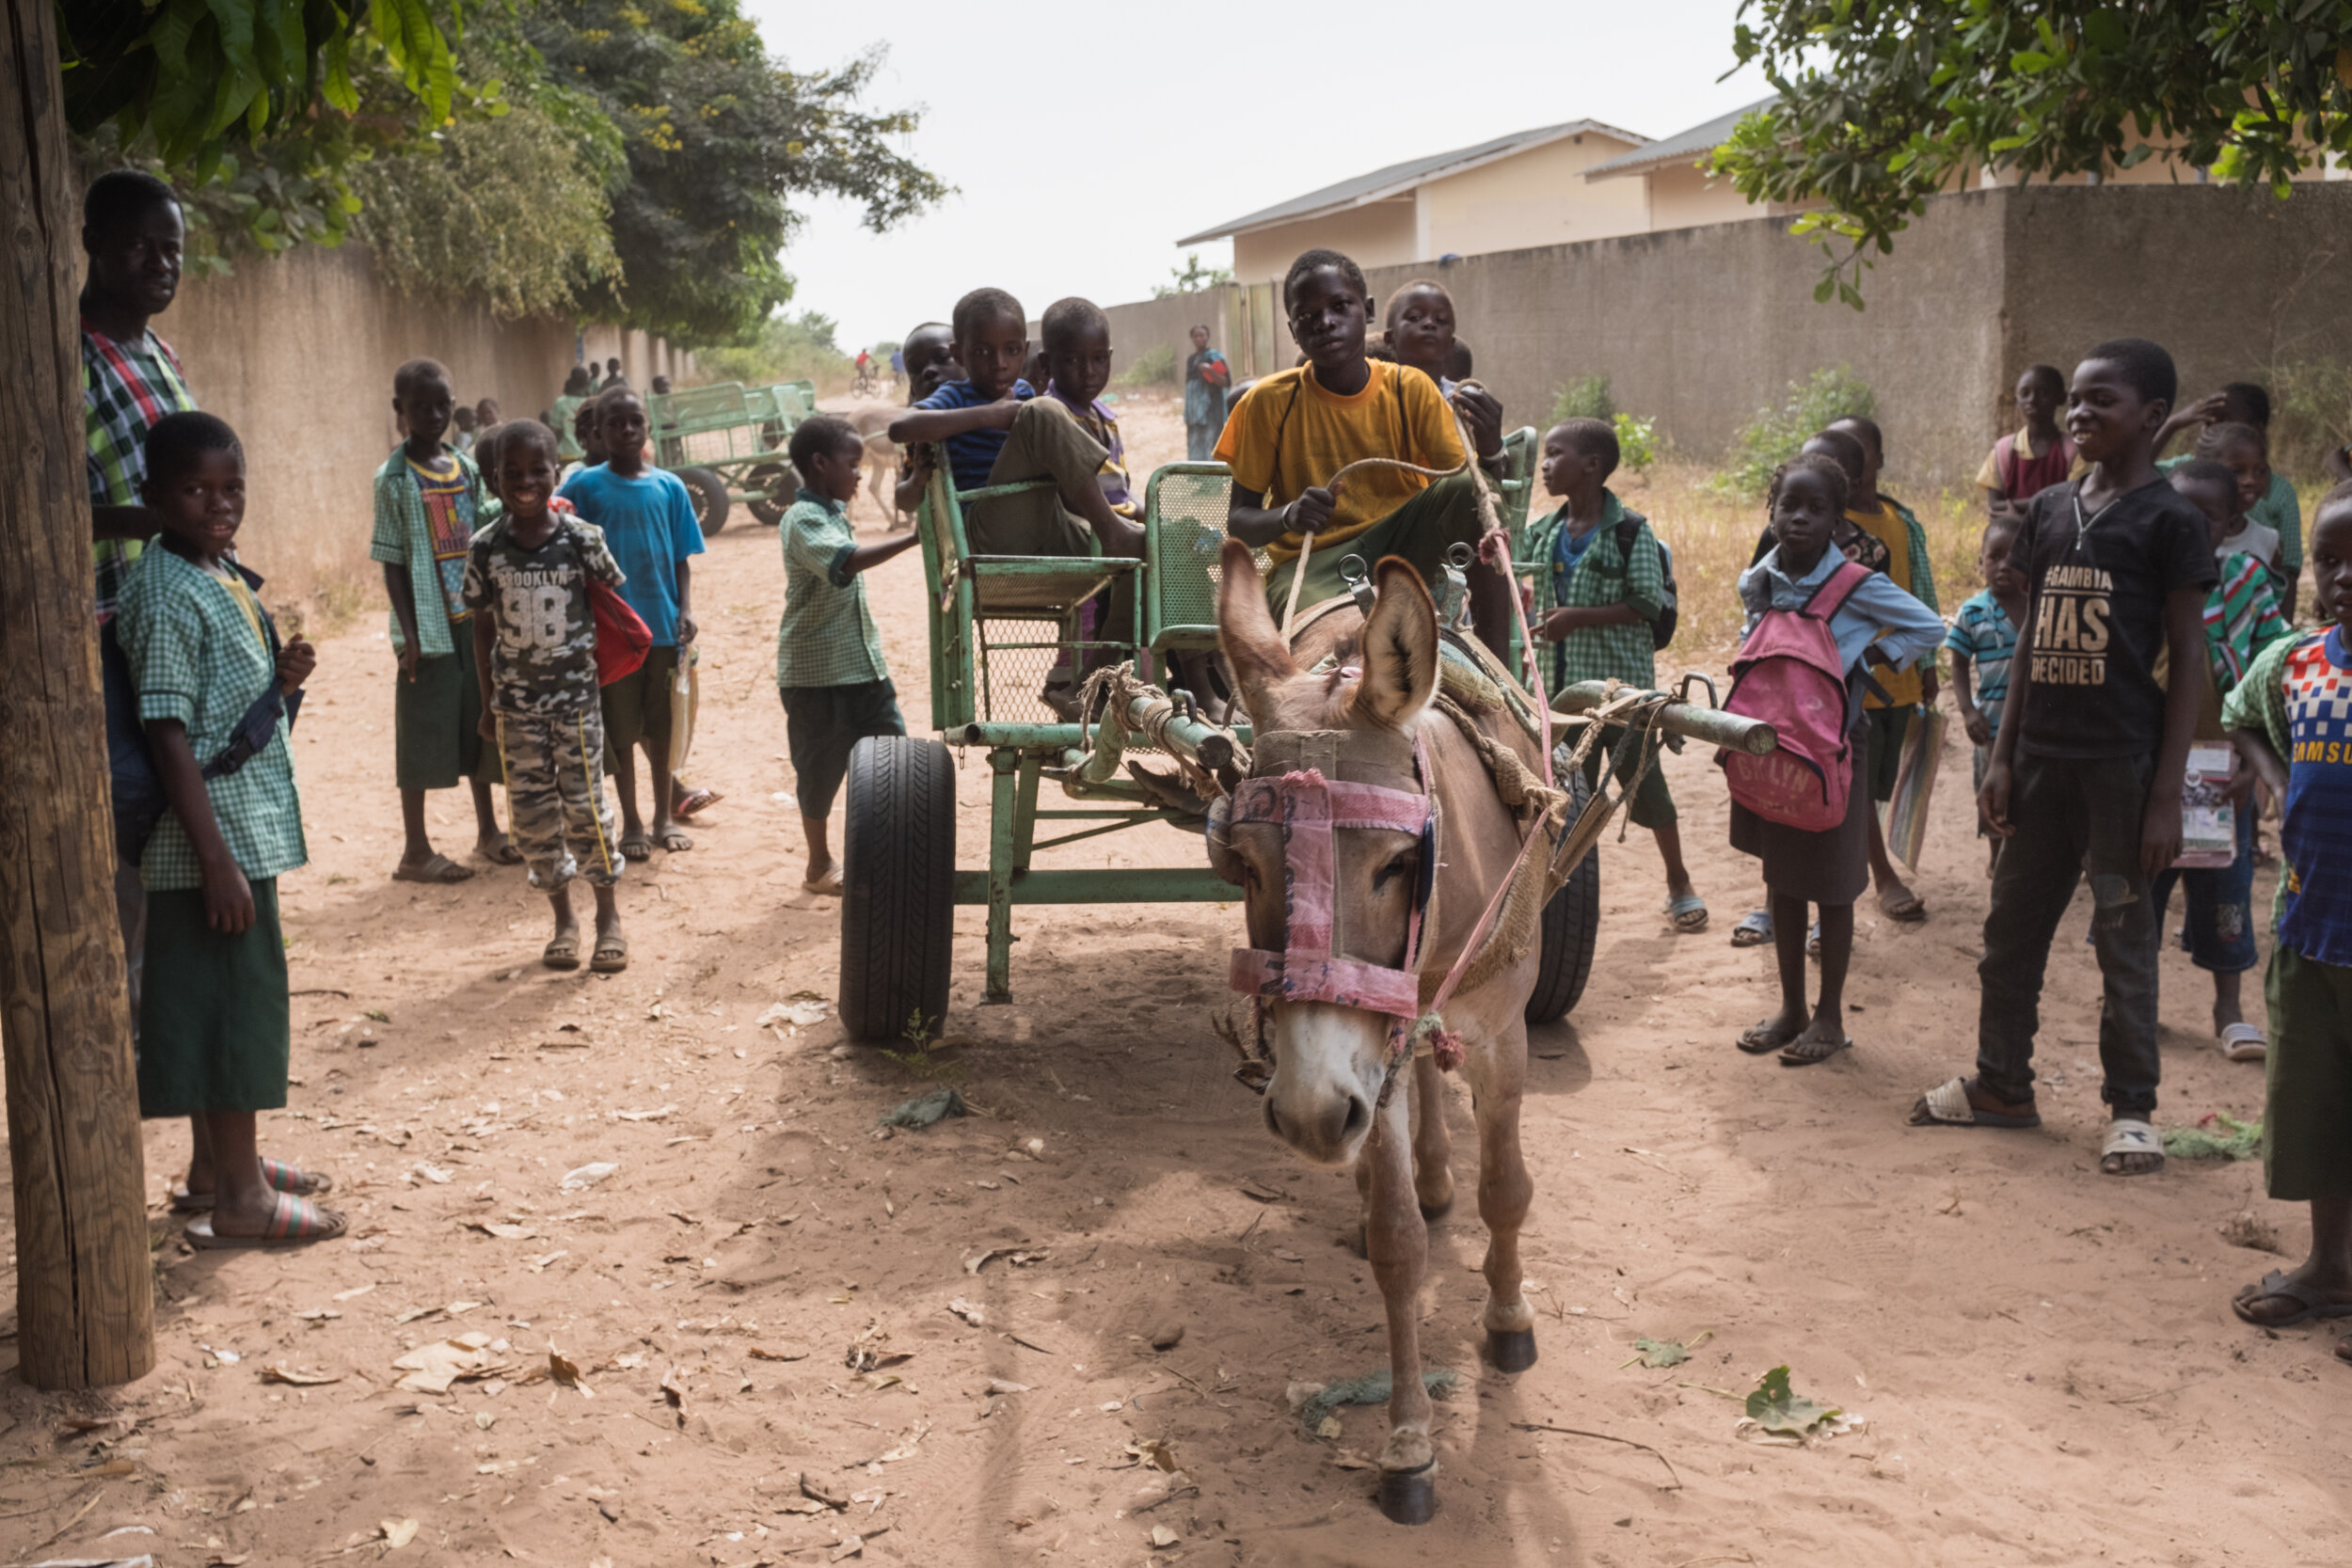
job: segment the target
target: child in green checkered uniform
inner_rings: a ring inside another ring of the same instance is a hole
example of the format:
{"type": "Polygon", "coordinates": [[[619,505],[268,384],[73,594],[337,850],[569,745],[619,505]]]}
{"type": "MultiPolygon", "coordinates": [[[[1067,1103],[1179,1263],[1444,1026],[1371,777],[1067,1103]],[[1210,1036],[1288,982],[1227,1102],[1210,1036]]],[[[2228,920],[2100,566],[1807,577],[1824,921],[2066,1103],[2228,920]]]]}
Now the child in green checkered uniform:
{"type": "Polygon", "coordinates": [[[918,537],[913,530],[865,545],[857,543],[845,509],[858,490],[864,458],[864,441],[847,420],[819,415],[795,428],[788,450],[803,484],[780,529],[788,593],[778,630],[777,678],[810,859],[803,887],[815,894],[839,895],[842,876],[830,852],[826,823],[858,739],[906,734],[860,574],[913,546],[918,537]]]}
{"type": "Polygon", "coordinates": [[[503,514],[475,534],[468,560],[462,600],[472,613],[484,736],[499,745],[506,778],[511,836],[528,863],[531,884],[549,896],[555,926],[541,960],[550,970],[577,969],[580,944],[569,883],[583,874],[593,888],[597,915],[592,970],[613,974],[628,967],[628,948],[617,911],[615,885],[624,863],[603,779],[604,741],[591,582],[617,589],[624,578],[598,531],[554,499],[558,463],[555,434],[535,420],[517,420],[500,426],[495,481],[503,514]]]}
{"type": "Polygon", "coordinates": [[[315,667],[314,650],[298,636],[281,648],[254,593],[261,580],[229,558],[246,509],[244,460],[235,434],[218,418],[192,411],[167,415],[148,431],[141,497],[162,532],[125,575],[117,605],[117,628],[137,694],[138,715],[170,810],[146,841],[139,864],[149,901],[137,1070],[141,1115],[151,1117],[187,1116],[200,1124],[215,1163],[212,1213],[190,1222],[187,1238],[197,1247],[287,1247],[342,1235],[343,1218],[310,1201],[328,1181],[262,1158],[257,1148],[257,1113],[285,1106],[291,1037],[288,976],[276,879],[308,862],[284,706],[315,667]]]}
{"type": "MultiPolygon", "coordinates": [[[[1545,437],[1540,463],[1547,492],[1564,500],[1557,512],[1535,525],[1537,537],[1550,539],[1550,598],[1555,607],[1542,616],[1534,636],[1555,644],[1552,690],[1578,682],[1613,678],[1644,689],[1655,688],[1653,622],[1666,607],[1665,565],[1661,545],[1642,515],[1626,508],[1605,483],[1619,463],[1619,445],[1612,425],[1595,419],[1573,419],[1556,425],[1545,437]]],[[[1632,822],[1653,832],[1669,883],[1666,913],[1677,932],[1704,930],[1709,916],[1682,859],[1677,814],[1659,756],[1630,746],[1615,764],[1620,785],[1634,789],[1629,814],[1632,822]]],[[[1625,731],[1611,726],[1586,756],[1587,784],[1597,787],[1605,752],[1613,755],[1625,731]]]]}

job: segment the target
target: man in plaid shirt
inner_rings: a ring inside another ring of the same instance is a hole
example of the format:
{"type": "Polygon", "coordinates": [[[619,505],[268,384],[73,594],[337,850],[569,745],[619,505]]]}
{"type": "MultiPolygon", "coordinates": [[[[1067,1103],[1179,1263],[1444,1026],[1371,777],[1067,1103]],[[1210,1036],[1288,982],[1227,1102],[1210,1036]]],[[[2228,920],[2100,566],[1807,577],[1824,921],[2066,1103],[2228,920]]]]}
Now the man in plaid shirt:
{"type": "MultiPolygon", "coordinates": [[[[1666,610],[1666,571],[1661,547],[1642,515],[1624,507],[1606,483],[1620,460],[1614,429],[1599,420],[1573,419],[1557,425],[1545,436],[1540,464],[1548,493],[1562,499],[1562,507],[1536,526],[1538,538],[1549,539],[1551,609],[1542,619],[1534,635],[1554,644],[1553,689],[1581,681],[1613,679],[1646,689],[1656,685],[1652,624],[1666,610]]],[[[1630,820],[1654,832],[1669,883],[1666,912],[1678,932],[1704,930],[1709,916],[1682,860],[1677,815],[1658,756],[1631,746],[1615,763],[1620,786],[1631,789],[1630,820]]],[[[1604,751],[1613,754],[1625,731],[1611,726],[1586,757],[1587,785],[1597,788],[1604,751]]]]}

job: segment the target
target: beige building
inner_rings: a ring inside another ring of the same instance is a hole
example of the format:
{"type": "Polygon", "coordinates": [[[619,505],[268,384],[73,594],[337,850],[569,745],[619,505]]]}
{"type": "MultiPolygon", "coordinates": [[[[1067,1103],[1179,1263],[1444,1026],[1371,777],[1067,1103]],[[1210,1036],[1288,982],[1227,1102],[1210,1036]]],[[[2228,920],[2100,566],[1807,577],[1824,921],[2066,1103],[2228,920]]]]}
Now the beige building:
{"type": "Polygon", "coordinates": [[[1647,144],[1641,135],[1586,119],[1540,128],[1387,167],[1323,188],[1184,237],[1179,245],[1230,237],[1233,245],[1233,276],[1242,284],[1278,280],[1299,252],[1320,246],[1342,250],[1366,267],[1590,240],[1645,230],[1646,193],[1635,184],[1591,184],[1586,172],[1647,144]]]}

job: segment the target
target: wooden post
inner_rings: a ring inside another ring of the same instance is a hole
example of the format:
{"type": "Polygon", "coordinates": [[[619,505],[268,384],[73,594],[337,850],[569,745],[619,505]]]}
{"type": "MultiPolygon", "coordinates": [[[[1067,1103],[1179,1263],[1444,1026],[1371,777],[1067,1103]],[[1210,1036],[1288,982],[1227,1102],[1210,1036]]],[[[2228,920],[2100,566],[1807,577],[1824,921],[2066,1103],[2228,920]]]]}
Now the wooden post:
{"type": "Polygon", "coordinates": [[[69,161],[54,0],[0,0],[0,231],[8,263],[0,292],[0,1022],[14,1193],[20,1375],[39,1388],[73,1388],[127,1382],[150,1371],[155,1360],[143,1163],[120,941],[110,885],[114,863],[103,696],[96,639],[78,339],[78,192],[69,161]]]}

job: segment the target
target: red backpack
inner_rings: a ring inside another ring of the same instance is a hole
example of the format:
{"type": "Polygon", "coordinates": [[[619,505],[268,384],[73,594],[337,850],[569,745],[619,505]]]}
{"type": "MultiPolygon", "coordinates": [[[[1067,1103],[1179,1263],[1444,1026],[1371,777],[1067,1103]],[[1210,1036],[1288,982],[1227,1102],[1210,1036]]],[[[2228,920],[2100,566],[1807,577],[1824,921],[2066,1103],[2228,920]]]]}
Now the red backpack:
{"type": "Polygon", "coordinates": [[[1766,819],[1808,832],[1834,830],[1845,819],[1853,772],[1847,736],[1851,715],[1846,673],[1830,629],[1830,620],[1870,574],[1869,568],[1848,561],[1832,573],[1799,609],[1768,609],[1732,662],[1732,685],[1724,710],[1771,723],[1779,738],[1776,750],[1762,756],[1726,750],[1717,752],[1734,800],[1766,819]]]}

